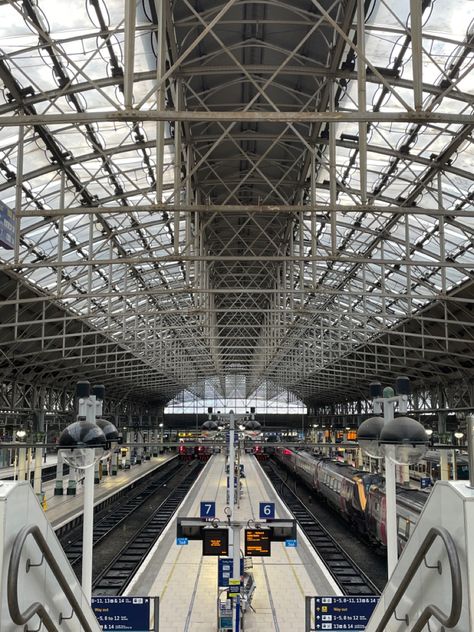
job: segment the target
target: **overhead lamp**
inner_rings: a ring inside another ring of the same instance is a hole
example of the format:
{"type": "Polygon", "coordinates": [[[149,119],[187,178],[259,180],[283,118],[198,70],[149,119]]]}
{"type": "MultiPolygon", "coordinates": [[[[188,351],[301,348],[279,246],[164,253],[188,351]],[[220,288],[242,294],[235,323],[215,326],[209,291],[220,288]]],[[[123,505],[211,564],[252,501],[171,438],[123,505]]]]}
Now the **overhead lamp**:
{"type": "Polygon", "coordinates": [[[25,438],[26,434],[27,434],[25,430],[23,429],[18,429],[20,430],[16,431],[16,437],[20,439],[21,439],[25,438]]]}
{"type": "Polygon", "coordinates": [[[429,438],[430,437],[432,436],[434,431],[432,430],[434,429],[429,428],[425,428],[425,431],[429,438]]]}
{"type": "Polygon", "coordinates": [[[459,431],[455,431],[457,432],[454,432],[454,437],[457,439],[462,439],[464,437],[464,433],[459,431]]]}
{"type": "Polygon", "coordinates": [[[107,441],[104,433],[100,427],[95,423],[83,420],[79,420],[70,424],[64,429],[59,438],[59,445],[63,448],[98,447],[104,447],[107,441]]]}
{"type": "Polygon", "coordinates": [[[164,426],[163,422],[162,424],[161,422],[159,425],[160,428],[163,428],[164,426]]]}
{"type": "Polygon", "coordinates": [[[390,456],[397,464],[404,465],[412,464],[418,462],[426,452],[428,444],[428,436],[425,429],[421,423],[409,417],[404,416],[393,419],[385,424],[380,434],[380,442],[381,446],[392,446],[395,452],[390,456]]]}
{"type": "Polygon", "coordinates": [[[384,451],[379,442],[381,432],[384,425],[384,421],[383,417],[375,416],[364,421],[358,428],[357,437],[361,448],[370,458],[381,459],[384,455],[384,451]]]}

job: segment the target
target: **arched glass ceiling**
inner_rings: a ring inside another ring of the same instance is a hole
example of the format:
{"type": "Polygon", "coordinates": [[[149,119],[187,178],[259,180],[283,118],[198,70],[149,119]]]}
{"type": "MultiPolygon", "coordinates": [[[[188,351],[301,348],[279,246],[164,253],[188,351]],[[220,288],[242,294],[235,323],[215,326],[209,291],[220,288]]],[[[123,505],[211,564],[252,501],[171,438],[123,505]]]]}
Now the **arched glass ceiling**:
{"type": "Polygon", "coordinates": [[[3,376],[20,376],[24,367],[39,366],[42,380],[69,380],[90,371],[118,392],[151,400],[166,400],[205,378],[217,379],[224,397],[226,375],[246,375],[247,397],[268,379],[306,401],[333,401],[357,394],[376,374],[388,378],[401,371],[437,379],[442,371],[470,376],[473,339],[470,314],[474,215],[473,114],[474,4],[468,0],[300,0],[152,1],[84,0],[69,4],[55,0],[0,1],[0,201],[15,213],[13,250],[0,249],[3,322],[0,343],[5,358],[3,376]]]}

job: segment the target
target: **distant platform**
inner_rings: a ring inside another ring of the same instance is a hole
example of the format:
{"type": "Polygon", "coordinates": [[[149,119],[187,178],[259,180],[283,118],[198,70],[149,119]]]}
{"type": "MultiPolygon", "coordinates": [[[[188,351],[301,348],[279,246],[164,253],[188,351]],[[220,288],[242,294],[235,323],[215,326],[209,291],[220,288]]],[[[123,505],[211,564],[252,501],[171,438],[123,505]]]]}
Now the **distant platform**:
{"type": "MultiPolygon", "coordinates": [[[[103,502],[123,488],[138,480],[176,456],[175,454],[167,454],[152,458],[148,461],[144,461],[141,465],[135,465],[127,470],[120,470],[116,476],[106,476],[99,484],[95,485],[95,505],[103,502]]],[[[55,480],[42,485],[46,496],[47,509],[45,514],[54,528],[59,529],[82,515],[83,509],[83,485],[78,483],[76,496],[54,496],[55,480]]]]}

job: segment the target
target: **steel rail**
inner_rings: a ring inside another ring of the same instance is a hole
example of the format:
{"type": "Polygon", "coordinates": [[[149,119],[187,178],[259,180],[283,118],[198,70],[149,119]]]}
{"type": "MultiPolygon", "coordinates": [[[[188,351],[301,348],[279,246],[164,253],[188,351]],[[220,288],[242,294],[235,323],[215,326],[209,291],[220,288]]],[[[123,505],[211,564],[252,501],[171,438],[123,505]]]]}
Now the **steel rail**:
{"type": "MultiPolygon", "coordinates": [[[[93,547],[101,542],[107,537],[132,514],[155,494],[161,486],[166,484],[184,468],[184,464],[172,460],[165,463],[163,467],[172,466],[167,471],[163,471],[162,467],[155,470],[151,481],[145,483],[145,489],[136,489],[130,490],[129,494],[131,497],[127,500],[122,496],[115,501],[108,509],[107,514],[99,520],[94,522],[93,539],[93,547]]],[[[82,532],[77,539],[69,540],[63,547],[66,555],[71,565],[77,565],[82,558],[82,532]]]]}
{"type": "Polygon", "coordinates": [[[95,594],[108,595],[117,595],[122,594],[140,565],[146,557],[160,535],[164,530],[197,478],[197,474],[201,471],[205,464],[198,461],[195,466],[175,489],[171,491],[164,501],[159,505],[143,526],[118,553],[109,564],[93,581],[93,590],[95,594]]]}
{"type": "Polygon", "coordinates": [[[204,111],[190,110],[186,111],[143,109],[131,109],[118,111],[111,110],[105,111],[80,112],[72,114],[67,113],[0,115],[0,127],[14,127],[42,125],[74,125],[105,122],[134,122],[147,121],[158,122],[162,121],[177,122],[181,121],[196,122],[242,122],[311,123],[323,122],[332,123],[355,122],[396,122],[435,123],[465,125],[474,125],[474,115],[423,111],[417,112],[413,110],[383,112],[339,111],[282,111],[204,111]]]}
{"type": "Polygon", "coordinates": [[[265,471],[275,488],[280,485],[284,486],[286,497],[280,496],[280,498],[287,506],[296,519],[300,527],[308,538],[312,545],[343,593],[347,595],[379,595],[380,591],[372,581],[330,534],[324,526],[316,517],[312,511],[308,509],[298,496],[283,479],[270,461],[260,462],[261,467],[265,471]]]}
{"type": "MultiPolygon", "coordinates": [[[[412,628],[410,632],[421,632],[431,617],[435,617],[441,625],[448,629],[453,628],[458,622],[461,615],[462,605],[462,581],[460,564],[455,542],[449,532],[443,527],[432,527],[427,534],[400,583],[385,612],[374,632],[383,632],[388,629],[387,626],[396,609],[419,568],[424,561],[427,553],[437,538],[441,538],[445,546],[448,557],[450,567],[452,591],[452,602],[449,614],[444,613],[434,603],[426,606],[412,628]]],[[[404,615],[405,621],[409,625],[408,615],[404,615]]],[[[397,617],[399,621],[404,617],[397,617]]]]}
{"type": "MultiPolygon", "coordinates": [[[[34,602],[25,610],[21,611],[18,598],[20,563],[25,543],[29,536],[33,537],[44,559],[48,564],[55,578],[68,600],[74,614],[77,618],[85,632],[97,632],[98,627],[92,627],[83,612],[83,607],[77,599],[49,546],[38,525],[24,526],[18,534],[14,542],[10,558],[7,577],[7,598],[10,615],[15,624],[22,625],[27,629],[27,624],[34,616],[38,616],[49,632],[59,632],[59,629],[42,603],[34,602]]],[[[59,613],[59,621],[61,622],[63,614],[59,613]]]]}

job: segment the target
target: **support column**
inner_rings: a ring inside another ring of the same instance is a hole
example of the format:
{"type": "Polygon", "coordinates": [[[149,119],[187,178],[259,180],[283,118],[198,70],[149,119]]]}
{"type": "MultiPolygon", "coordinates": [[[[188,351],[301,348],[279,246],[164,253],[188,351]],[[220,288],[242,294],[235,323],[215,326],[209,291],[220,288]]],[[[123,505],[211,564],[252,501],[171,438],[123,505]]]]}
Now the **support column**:
{"type": "MultiPolygon", "coordinates": [[[[138,446],[136,448],[136,464],[141,466],[143,453],[143,448],[138,446]]],[[[137,443],[142,443],[143,441],[143,434],[141,430],[137,430],[137,443]]]]}
{"type": "MultiPolygon", "coordinates": [[[[449,471],[448,450],[440,450],[440,480],[449,480],[449,471]]],[[[444,442],[444,438],[446,433],[446,429],[447,411],[439,411],[438,416],[438,433],[440,442],[444,442]]]]}
{"type": "Polygon", "coordinates": [[[94,482],[95,484],[99,484],[101,480],[101,473],[102,465],[100,460],[97,460],[94,465],[94,482]]]}
{"type": "Polygon", "coordinates": [[[87,456],[84,483],[84,500],[83,523],[83,544],[82,567],[82,588],[85,596],[89,604],[91,600],[92,586],[92,571],[93,549],[93,531],[94,509],[94,461],[95,449],[87,449],[87,456]]]}
{"type": "MultiPolygon", "coordinates": [[[[57,456],[56,477],[54,495],[63,495],[64,491],[63,486],[64,481],[63,480],[64,475],[63,474],[63,461],[62,454],[61,450],[58,450],[57,456]]],[[[70,473],[69,482],[70,486],[71,480],[71,475],[70,473]]],[[[74,487],[74,495],[75,493],[75,485],[74,487]]],[[[68,495],[69,493],[69,487],[68,488],[68,495]]]]}
{"type": "Polygon", "coordinates": [[[116,447],[113,452],[112,454],[111,461],[111,476],[115,476],[118,474],[119,464],[119,460],[121,453],[120,447],[116,447]]]}
{"type": "Polygon", "coordinates": [[[126,443],[128,444],[127,449],[125,460],[125,468],[123,469],[127,470],[130,469],[131,465],[131,454],[132,450],[131,441],[132,435],[130,431],[128,431],[126,437],[126,443]]]}
{"type": "MultiPolygon", "coordinates": [[[[77,487],[77,483],[79,476],[79,470],[74,468],[70,468],[69,472],[69,476],[67,490],[67,495],[72,495],[72,496],[76,495],[77,487]]],[[[58,451],[58,456],[59,458],[60,451],[58,451]]],[[[62,455],[61,458],[62,460],[62,455]]]]}
{"type": "Polygon", "coordinates": [[[40,502],[44,501],[43,500],[42,487],[42,460],[43,452],[42,448],[37,447],[35,451],[34,472],[34,491],[40,502]]]}
{"type": "Polygon", "coordinates": [[[22,481],[26,480],[26,448],[22,447],[18,447],[18,475],[17,480],[22,481]]]}
{"type": "Polygon", "coordinates": [[[452,480],[457,480],[457,453],[456,449],[452,449],[452,480]]]}
{"type": "Polygon", "coordinates": [[[153,424],[153,457],[157,458],[159,453],[158,436],[157,420],[155,417],[155,420],[153,424]]]}

